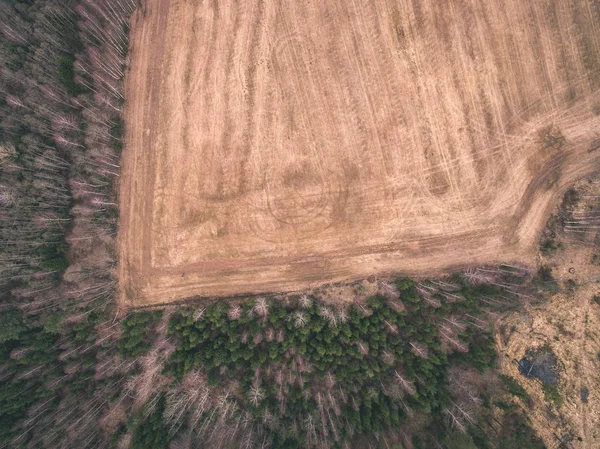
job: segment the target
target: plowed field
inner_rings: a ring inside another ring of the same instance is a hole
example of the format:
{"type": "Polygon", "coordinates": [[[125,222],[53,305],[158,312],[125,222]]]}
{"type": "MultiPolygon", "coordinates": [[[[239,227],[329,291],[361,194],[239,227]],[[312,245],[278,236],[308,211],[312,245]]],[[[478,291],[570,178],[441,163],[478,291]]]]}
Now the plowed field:
{"type": "Polygon", "coordinates": [[[600,0],[269,0],[143,0],[133,19],[126,86],[126,135],[120,191],[121,228],[119,232],[120,278],[124,305],[163,303],[195,296],[224,296],[260,292],[302,290],[321,284],[397,272],[423,276],[466,265],[512,261],[532,262],[541,232],[550,211],[570,183],[600,168],[600,0]]]}

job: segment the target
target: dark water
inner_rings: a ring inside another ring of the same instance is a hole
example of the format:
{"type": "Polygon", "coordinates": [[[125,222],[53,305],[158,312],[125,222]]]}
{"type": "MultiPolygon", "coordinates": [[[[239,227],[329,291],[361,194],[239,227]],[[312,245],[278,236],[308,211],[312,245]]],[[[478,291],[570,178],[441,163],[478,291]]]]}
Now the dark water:
{"type": "Polygon", "coordinates": [[[558,369],[556,356],[548,349],[542,349],[537,352],[529,354],[522,358],[519,364],[519,370],[521,374],[529,378],[533,377],[538,379],[546,385],[555,385],[558,381],[558,369]]]}

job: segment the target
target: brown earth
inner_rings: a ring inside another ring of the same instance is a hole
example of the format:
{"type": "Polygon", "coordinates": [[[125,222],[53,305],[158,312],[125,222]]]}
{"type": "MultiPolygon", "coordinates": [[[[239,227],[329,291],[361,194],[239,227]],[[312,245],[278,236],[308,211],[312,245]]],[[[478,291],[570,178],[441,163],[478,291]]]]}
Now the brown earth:
{"type": "Polygon", "coordinates": [[[260,292],[302,290],[324,284],[398,272],[413,275],[437,273],[467,265],[513,261],[533,262],[541,229],[568,184],[600,168],[600,0],[549,1],[545,0],[419,0],[225,1],[143,0],[132,21],[129,69],[126,80],[126,136],[120,194],[121,225],[119,238],[121,299],[127,306],[163,303],[194,296],[224,296],[260,292]]]}

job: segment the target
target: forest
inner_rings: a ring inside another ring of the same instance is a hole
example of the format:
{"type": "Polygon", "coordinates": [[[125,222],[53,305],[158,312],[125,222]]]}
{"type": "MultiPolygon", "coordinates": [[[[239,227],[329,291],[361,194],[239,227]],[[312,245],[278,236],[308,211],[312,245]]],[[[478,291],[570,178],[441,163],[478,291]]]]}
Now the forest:
{"type": "Polygon", "coordinates": [[[130,16],[137,4],[132,0],[0,0],[0,334],[0,447],[13,448],[367,448],[542,448],[515,398],[527,399],[514,380],[496,375],[492,317],[521,303],[544,279],[519,267],[505,266],[461,273],[445,280],[415,281],[403,278],[381,282],[381,293],[364,302],[350,300],[338,305],[326,304],[309,293],[280,300],[265,296],[124,312],[117,307],[114,240],[118,230],[117,186],[122,139],[123,82],[130,16]]]}

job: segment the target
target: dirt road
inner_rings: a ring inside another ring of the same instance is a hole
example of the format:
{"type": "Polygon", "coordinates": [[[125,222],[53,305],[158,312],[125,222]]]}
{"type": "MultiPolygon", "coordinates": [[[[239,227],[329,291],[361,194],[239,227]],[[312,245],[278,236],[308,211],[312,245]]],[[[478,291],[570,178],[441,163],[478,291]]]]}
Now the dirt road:
{"type": "Polygon", "coordinates": [[[397,272],[413,275],[430,275],[461,266],[508,261],[532,262],[540,233],[550,211],[570,183],[600,168],[600,1],[494,0],[411,0],[236,1],[144,0],[133,18],[126,88],[126,139],[121,176],[119,249],[122,302],[131,306],[161,303],[197,296],[223,296],[274,291],[302,290],[323,284],[397,272]]]}

